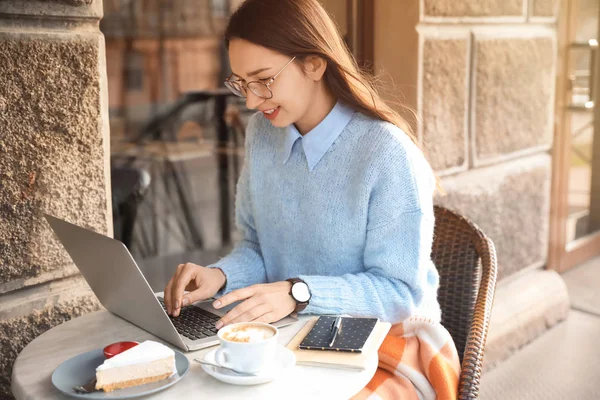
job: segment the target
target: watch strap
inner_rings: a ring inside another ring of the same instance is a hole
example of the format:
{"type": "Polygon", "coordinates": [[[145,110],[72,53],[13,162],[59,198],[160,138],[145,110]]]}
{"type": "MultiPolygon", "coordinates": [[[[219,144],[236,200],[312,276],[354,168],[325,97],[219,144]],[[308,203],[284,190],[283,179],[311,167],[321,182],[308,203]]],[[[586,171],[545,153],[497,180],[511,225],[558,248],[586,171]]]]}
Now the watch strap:
{"type": "Polygon", "coordinates": [[[295,298],[294,297],[292,293],[292,289],[295,283],[299,283],[300,282],[306,284],[306,282],[299,278],[290,278],[285,281],[287,281],[291,283],[291,285],[289,294],[296,302],[296,307],[294,311],[295,312],[297,313],[303,311],[308,305],[310,300],[305,302],[300,302],[295,298]]]}

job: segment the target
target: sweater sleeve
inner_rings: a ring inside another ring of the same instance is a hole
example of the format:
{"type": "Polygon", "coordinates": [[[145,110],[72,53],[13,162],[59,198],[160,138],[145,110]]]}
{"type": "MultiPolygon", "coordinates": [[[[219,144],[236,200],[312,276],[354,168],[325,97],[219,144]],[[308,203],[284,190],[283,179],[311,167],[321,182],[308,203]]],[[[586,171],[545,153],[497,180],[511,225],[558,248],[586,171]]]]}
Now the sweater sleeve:
{"type": "Polygon", "coordinates": [[[312,296],[305,313],[322,314],[347,314],[361,316],[375,316],[385,321],[396,322],[403,320],[418,312],[427,312],[420,307],[423,300],[432,298],[430,291],[437,291],[438,276],[430,257],[433,238],[434,220],[432,199],[435,180],[429,166],[421,154],[422,160],[406,160],[406,153],[402,152],[393,158],[384,161],[390,165],[389,172],[382,174],[372,191],[369,203],[366,243],[363,258],[363,272],[336,276],[300,276],[309,286],[312,296]]]}
{"type": "Polygon", "coordinates": [[[216,295],[220,296],[237,289],[260,283],[265,283],[267,280],[264,262],[254,222],[252,200],[250,193],[250,171],[252,139],[257,125],[257,119],[254,115],[248,124],[246,136],[246,151],[244,163],[237,185],[236,194],[235,219],[237,228],[243,237],[236,244],[232,252],[217,262],[207,267],[212,268],[220,268],[226,276],[226,285],[216,295]]]}

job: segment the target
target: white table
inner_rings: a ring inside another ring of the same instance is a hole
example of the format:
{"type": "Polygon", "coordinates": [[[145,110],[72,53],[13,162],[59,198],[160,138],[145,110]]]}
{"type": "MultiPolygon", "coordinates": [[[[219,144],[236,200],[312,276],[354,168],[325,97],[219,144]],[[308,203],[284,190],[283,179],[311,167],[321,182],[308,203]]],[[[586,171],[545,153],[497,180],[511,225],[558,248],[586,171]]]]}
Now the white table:
{"type": "MultiPolygon", "coordinates": [[[[71,320],[44,333],[29,344],[19,355],[14,364],[12,376],[12,391],[17,400],[34,399],[71,399],[60,392],[52,385],[50,377],[55,368],[64,361],[78,354],[101,348],[110,343],[123,340],[155,340],[168,344],[153,335],[106,311],[100,311],[71,320]]],[[[201,357],[215,347],[205,349],[185,354],[192,364],[188,374],[179,382],[172,387],[147,398],[155,400],[172,399],[217,399],[221,400],[247,398],[270,399],[347,399],[357,393],[370,381],[377,367],[378,359],[375,352],[366,370],[361,372],[297,365],[285,376],[270,383],[254,386],[240,386],[225,384],[208,375],[192,358],[201,357]]],[[[298,323],[280,329],[280,343],[286,345],[302,327],[309,317],[302,317],[298,323]]]]}

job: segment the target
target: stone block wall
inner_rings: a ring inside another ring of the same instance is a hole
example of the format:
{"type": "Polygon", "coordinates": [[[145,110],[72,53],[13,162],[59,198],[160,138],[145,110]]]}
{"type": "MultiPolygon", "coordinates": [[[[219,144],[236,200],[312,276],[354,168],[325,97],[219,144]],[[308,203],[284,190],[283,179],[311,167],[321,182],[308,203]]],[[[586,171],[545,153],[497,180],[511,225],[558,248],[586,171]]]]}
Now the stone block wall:
{"type": "Polygon", "coordinates": [[[0,2],[0,398],[10,398],[10,375],[15,358],[27,343],[48,329],[73,317],[98,309],[100,305],[44,219],[42,213],[48,213],[105,234],[112,234],[110,207],[108,111],[104,40],[97,26],[102,14],[102,0],[5,0],[0,2]]]}
{"type": "Polygon", "coordinates": [[[548,244],[551,165],[549,151],[552,144],[556,61],[556,23],[559,1],[555,0],[410,0],[394,6],[376,4],[376,21],[394,20],[393,24],[376,24],[375,41],[375,66],[391,76],[406,99],[417,99],[410,104],[417,110],[420,117],[418,133],[447,194],[437,198],[437,202],[457,210],[473,220],[489,234],[496,245],[499,257],[499,278],[505,278],[524,269],[539,267],[546,262],[548,244]],[[397,64],[390,64],[389,48],[379,45],[383,41],[396,44],[397,64]],[[418,50],[410,46],[412,39],[402,26],[411,25],[418,38],[418,50]],[[405,71],[418,70],[416,78],[407,78],[405,71]],[[417,19],[409,15],[416,9],[420,10],[417,19]]]}

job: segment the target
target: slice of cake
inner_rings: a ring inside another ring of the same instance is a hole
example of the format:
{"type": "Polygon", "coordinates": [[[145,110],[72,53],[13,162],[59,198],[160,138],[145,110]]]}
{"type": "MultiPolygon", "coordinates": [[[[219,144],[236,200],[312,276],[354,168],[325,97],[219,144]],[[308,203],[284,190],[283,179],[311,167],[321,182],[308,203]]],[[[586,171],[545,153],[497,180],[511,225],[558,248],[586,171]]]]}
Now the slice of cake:
{"type": "Polygon", "coordinates": [[[101,389],[105,392],[110,392],[116,389],[125,388],[159,381],[170,377],[176,372],[175,363],[175,354],[173,350],[160,343],[152,341],[146,341],[107,360],[96,369],[96,389],[101,389]]]}

